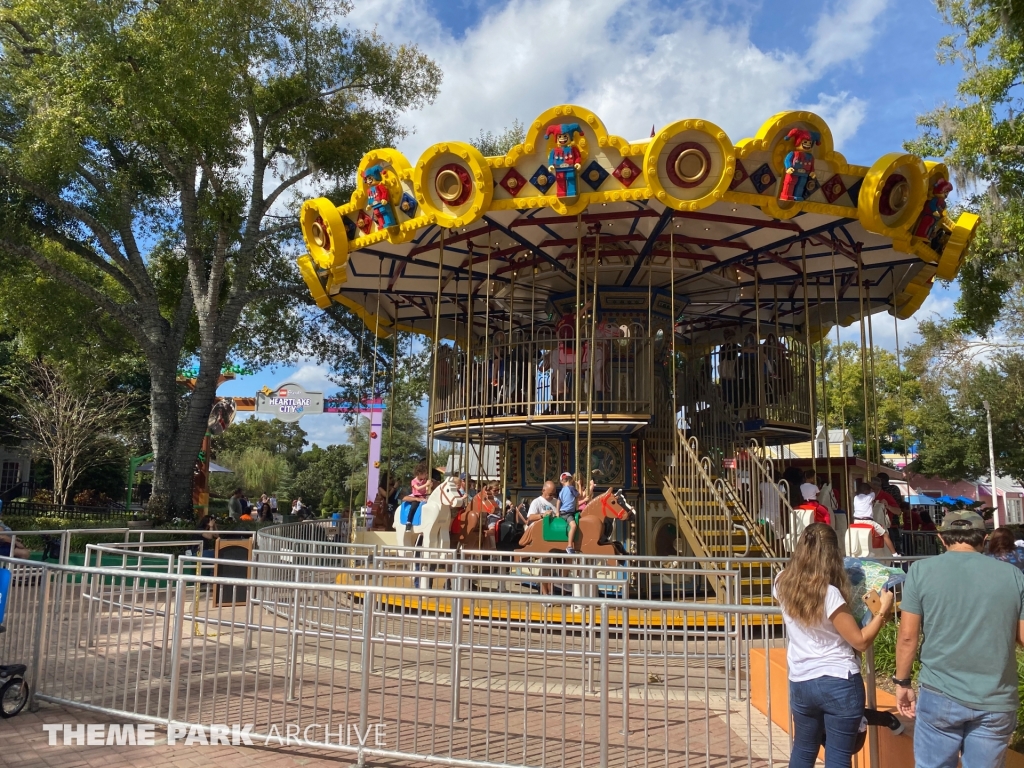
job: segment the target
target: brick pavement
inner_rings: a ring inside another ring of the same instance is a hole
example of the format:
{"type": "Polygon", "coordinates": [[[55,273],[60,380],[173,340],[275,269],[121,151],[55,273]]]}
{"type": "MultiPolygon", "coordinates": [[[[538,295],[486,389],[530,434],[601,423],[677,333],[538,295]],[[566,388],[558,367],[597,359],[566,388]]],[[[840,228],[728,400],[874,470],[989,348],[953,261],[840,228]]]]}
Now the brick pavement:
{"type": "MultiPolygon", "coordinates": [[[[154,746],[64,746],[58,736],[56,746],[48,746],[48,735],[42,728],[44,723],[86,724],[114,722],[107,717],[67,707],[43,703],[35,714],[27,711],[12,719],[0,721],[0,764],[6,768],[165,768],[250,768],[273,765],[277,768],[343,768],[356,764],[353,756],[297,746],[279,747],[275,741],[266,746],[222,746],[187,746],[183,744],[167,745],[166,734],[157,729],[154,746]]],[[[365,764],[370,768],[393,768],[412,765],[406,761],[368,759],[365,764]]]]}

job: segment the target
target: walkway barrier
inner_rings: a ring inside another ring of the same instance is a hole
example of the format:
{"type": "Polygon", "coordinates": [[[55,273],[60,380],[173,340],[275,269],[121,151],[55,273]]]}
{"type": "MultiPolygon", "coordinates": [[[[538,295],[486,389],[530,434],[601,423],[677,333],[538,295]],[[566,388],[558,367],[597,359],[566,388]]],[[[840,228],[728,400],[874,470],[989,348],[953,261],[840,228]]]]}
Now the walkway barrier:
{"type": "MultiPolygon", "coordinates": [[[[209,736],[243,728],[255,744],[311,747],[353,754],[360,765],[370,757],[459,766],[606,766],[773,765],[787,760],[789,739],[750,705],[750,651],[784,645],[777,608],[683,598],[675,601],[638,599],[623,585],[656,569],[651,566],[612,567],[607,563],[546,565],[556,594],[525,592],[523,573],[512,568],[483,570],[478,560],[422,557],[417,572],[402,557],[342,550],[339,554],[259,550],[250,580],[195,575],[213,561],[184,555],[154,558],[170,565],[143,568],[151,553],[132,554],[124,568],[34,564],[3,558],[14,579],[0,658],[28,662],[37,700],[81,707],[116,720],[136,719],[185,733],[194,726],[209,736]],[[222,602],[223,586],[236,587],[237,605],[222,602]],[[437,581],[431,589],[410,584],[423,573],[437,581]],[[343,568],[328,561],[337,555],[361,566],[343,568]]],[[[702,578],[699,568],[680,567],[678,583],[702,578]]]]}

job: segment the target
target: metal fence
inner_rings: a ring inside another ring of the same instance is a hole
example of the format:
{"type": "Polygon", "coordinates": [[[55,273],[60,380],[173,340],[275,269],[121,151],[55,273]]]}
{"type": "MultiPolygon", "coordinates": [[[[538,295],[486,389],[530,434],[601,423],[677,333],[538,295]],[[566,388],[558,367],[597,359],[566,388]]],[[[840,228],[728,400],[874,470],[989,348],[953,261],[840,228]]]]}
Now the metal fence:
{"type": "Polygon", "coordinates": [[[290,743],[354,754],[361,764],[368,756],[456,766],[633,766],[780,765],[788,759],[789,738],[750,704],[750,651],[778,647],[784,642],[777,608],[740,605],[739,573],[712,571],[695,562],[668,563],[651,558],[621,563],[604,560],[484,561],[477,555],[364,548],[327,540],[326,526],[295,524],[262,531],[247,579],[210,577],[213,562],[185,554],[189,541],[133,538],[89,547],[89,562],[121,563],[116,567],[80,567],[0,559],[14,574],[0,660],[29,662],[37,699],[85,708],[117,719],[132,718],[169,727],[249,726],[254,741],[294,738],[290,743]],[[536,594],[539,583],[552,584],[551,595],[536,594]]]}

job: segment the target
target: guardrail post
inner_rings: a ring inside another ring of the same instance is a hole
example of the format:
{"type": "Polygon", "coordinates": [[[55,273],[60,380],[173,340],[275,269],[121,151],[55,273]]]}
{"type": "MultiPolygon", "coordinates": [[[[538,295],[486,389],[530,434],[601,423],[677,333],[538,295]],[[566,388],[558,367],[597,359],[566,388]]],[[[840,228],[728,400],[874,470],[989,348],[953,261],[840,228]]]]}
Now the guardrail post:
{"type": "Polygon", "coordinates": [[[600,664],[601,669],[600,696],[600,749],[599,768],[607,768],[608,764],[609,744],[609,697],[610,675],[609,652],[610,637],[609,624],[609,607],[607,603],[600,603],[601,619],[600,664]]]}
{"type": "MultiPolygon", "coordinates": [[[[298,647],[298,631],[300,590],[296,587],[293,598],[293,609],[291,623],[291,633],[289,653],[289,663],[287,677],[287,701],[295,701],[296,673],[298,647]]],[[[300,578],[300,572],[297,567],[295,573],[296,583],[300,578]]]]}
{"type": "MultiPolygon", "coordinates": [[[[459,715],[461,702],[461,654],[463,602],[461,597],[455,597],[452,601],[451,619],[452,623],[451,641],[452,645],[451,668],[452,692],[452,722],[461,722],[459,715]]],[[[463,589],[462,562],[459,556],[461,552],[457,550],[452,564],[455,575],[455,588],[458,595],[463,589]]]]}
{"type": "MultiPolygon", "coordinates": [[[[178,696],[178,689],[180,682],[181,650],[183,642],[183,625],[186,583],[183,575],[176,580],[175,596],[174,623],[172,637],[170,683],[167,718],[169,724],[175,720],[178,696]]],[[[199,590],[199,584],[197,580],[195,589],[199,590]]]]}
{"type": "Polygon", "coordinates": [[[47,615],[49,599],[50,570],[44,563],[42,567],[37,619],[35,630],[33,669],[30,682],[31,694],[29,705],[29,710],[33,712],[37,710],[36,696],[42,676],[45,653],[45,638],[47,631],[47,615]]]}
{"type": "MultiPolygon", "coordinates": [[[[369,679],[372,636],[373,601],[374,597],[368,589],[364,594],[363,619],[363,641],[361,651],[360,689],[360,701],[359,734],[368,734],[369,679]]],[[[364,746],[360,743],[357,755],[357,768],[364,768],[365,762],[364,746]]]]}

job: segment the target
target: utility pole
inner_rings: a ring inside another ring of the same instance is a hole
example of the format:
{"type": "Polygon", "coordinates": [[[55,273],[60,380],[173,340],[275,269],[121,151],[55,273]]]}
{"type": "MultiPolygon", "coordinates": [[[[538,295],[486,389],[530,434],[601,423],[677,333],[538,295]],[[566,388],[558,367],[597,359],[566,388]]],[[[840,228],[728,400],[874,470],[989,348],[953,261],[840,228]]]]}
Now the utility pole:
{"type": "Polygon", "coordinates": [[[996,485],[995,459],[990,405],[985,399],[982,404],[986,411],[988,436],[988,440],[990,467],[990,484],[993,509],[993,525],[995,529],[1000,526],[998,501],[996,485]]]}

